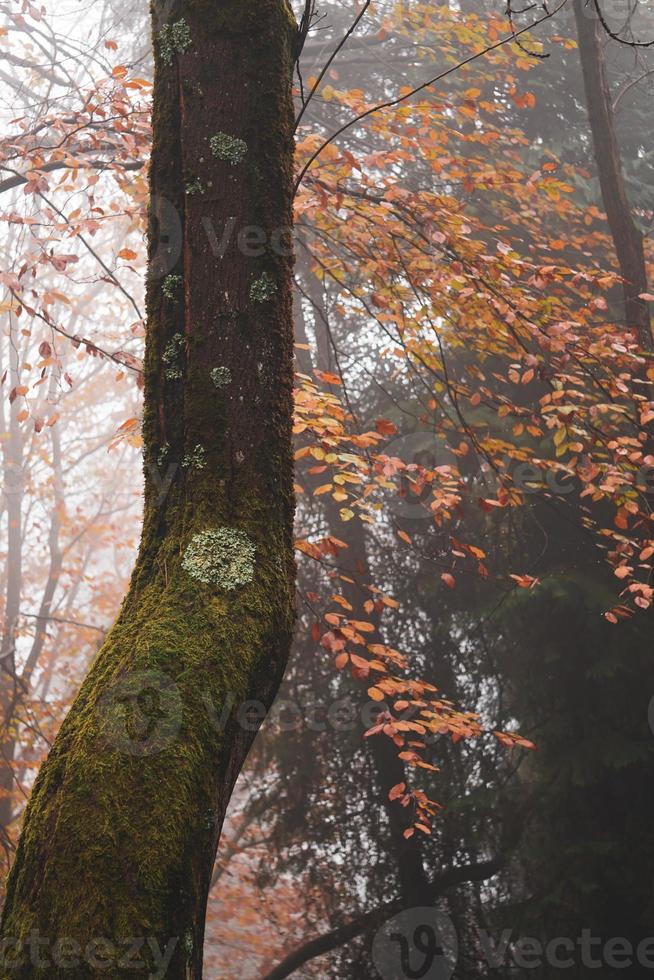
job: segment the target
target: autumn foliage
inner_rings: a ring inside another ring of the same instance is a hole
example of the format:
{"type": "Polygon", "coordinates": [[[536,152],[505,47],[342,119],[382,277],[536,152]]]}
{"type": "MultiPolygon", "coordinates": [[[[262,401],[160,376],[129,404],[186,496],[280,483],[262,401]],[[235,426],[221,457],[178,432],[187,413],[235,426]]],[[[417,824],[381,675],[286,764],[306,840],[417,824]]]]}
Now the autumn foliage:
{"type": "MultiPolygon", "coordinates": [[[[295,422],[298,559],[319,584],[302,592],[300,613],[327,677],[350,677],[357,698],[380,706],[363,739],[389,739],[406,773],[385,795],[412,816],[404,837],[429,836],[449,796],[439,776],[439,735],[452,741],[493,738],[508,750],[534,749],[533,739],[498,727],[477,705],[458,705],[442,689],[438,673],[419,670],[392,582],[371,580],[356,548],[357,535],[377,534],[410,562],[428,562],[432,581],[452,600],[473,581],[476,595],[490,588],[508,596],[541,588],[541,573],[508,546],[515,526],[543,505],[555,520],[579,530],[615,580],[602,614],[613,626],[644,614],[653,602],[654,366],[633,325],[626,321],[613,243],[601,204],[580,192],[591,164],[565,158],[528,133],[531,114],[539,112],[538,79],[542,53],[575,57],[572,22],[555,18],[519,42],[499,43],[511,33],[503,12],[472,13],[432,3],[386,4],[365,37],[392,52],[413,39],[427,80],[437,50],[439,79],[418,91],[406,84],[381,93],[373,78],[358,84],[335,62],[321,81],[315,68],[297,86],[298,105],[313,93],[297,131],[296,249],[301,270],[296,306],[313,325],[297,337],[295,422]],[[355,117],[363,118],[330,142],[326,138],[355,117]],[[317,299],[328,293],[327,319],[317,299]]],[[[6,481],[18,466],[20,582],[4,583],[3,696],[7,782],[3,843],[9,864],[33,775],[124,590],[137,527],[146,176],[150,141],[150,71],[128,57],[124,40],[107,38],[88,55],[83,78],[49,80],[50,58],[33,50],[34,33],[51,31],[47,15],[28,4],[10,13],[0,42],[9,57],[36,60],[31,82],[41,101],[6,123],[1,145],[4,238],[1,443],[6,481]],[[49,99],[51,84],[66,97],[49,99]]],[[[293,891],[283,879],[277,894],[290,937],[301,938],[293,891]]],[[[225,925],[224,942],[250,923],[225,925]]]]}

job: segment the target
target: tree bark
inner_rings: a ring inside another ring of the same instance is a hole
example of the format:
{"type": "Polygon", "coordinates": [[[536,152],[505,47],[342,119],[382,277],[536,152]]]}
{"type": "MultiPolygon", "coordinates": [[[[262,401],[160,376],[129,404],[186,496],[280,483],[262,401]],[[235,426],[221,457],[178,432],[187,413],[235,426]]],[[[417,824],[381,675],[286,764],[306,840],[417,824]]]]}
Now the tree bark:
{"type": "Polygon", "coordinates": [[[606,39],[601,23],[590,5],[581,0],[573,0],[587,107],[604,206],[608,219],[622,278],[626,325],[636,331],[642,350],[654,351],[649,303],[640,296],[648,291],[648,281],[642,234],[635,223],[626,190],[623,168],[617,136],[614,111],[607,75],[603,44],[606,39]]]}
{"type": "Polygon", "coordinates": [[[294,621],[293,503],[291,442],[293,358],[292,261],[288,230],[292,224],[293,148],[292,65],[297,28],[287,0],[181,0],[154,6],[155,73],[144,419],[146,490],[142,541],[130,588],[117,621],[91,669],[35,784],[9,883],[2,924],[4,965],[11,977],[74,977],[158,975],[155,948],[170,955],[166,978],[200,978],[206,902],[216,848],[230,794],[257,726],[238,709],[251,698],[269,708],[286,665],[294,621]],[[211,228],[219,240],[230,218],[234,233],[218,255],[211,247],[211,228]],[[127,958],[129,940],[140,949],[127,958]]]}

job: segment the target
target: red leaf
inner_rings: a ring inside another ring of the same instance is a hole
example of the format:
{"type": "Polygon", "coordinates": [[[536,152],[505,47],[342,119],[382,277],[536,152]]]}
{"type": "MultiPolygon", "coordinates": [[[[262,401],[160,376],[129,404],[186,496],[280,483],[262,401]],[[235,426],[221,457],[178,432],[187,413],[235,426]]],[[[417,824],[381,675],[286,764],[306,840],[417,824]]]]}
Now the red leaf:
{"type": "Polygon", "coordinates": [[[377,432],[383,435],[391,436],[397,434],[398,429],[393,422],[382,418],[376,420],[376,428],[377,432]]]}

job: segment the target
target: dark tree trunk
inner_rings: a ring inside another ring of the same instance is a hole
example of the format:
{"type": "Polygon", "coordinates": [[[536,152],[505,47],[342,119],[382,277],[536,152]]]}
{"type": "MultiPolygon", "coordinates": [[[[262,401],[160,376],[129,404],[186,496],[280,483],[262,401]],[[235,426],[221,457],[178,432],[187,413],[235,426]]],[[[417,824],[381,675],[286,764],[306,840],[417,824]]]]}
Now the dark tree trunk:
{"type": "Polygon", "coordinates": [[[217,843],[230,794],[257,727],[238,710],[250,698],[267,708],[273,700],[286,663],[294,621],[293,505],[291,440],[293,343],[290,239],[293,153],[292,68],[296,26],[287,0],[185,0],[153,10],[156,60],[144,425],[146,489],[144,527],[139,557],[119,619],[99,654],[36,781],[8,888],[2,928],[6,948],[20,965],[8,974],[14,977],[145,976],[144,963],[156,974],[155,946],[172,956],[165,977],[200,978],[206,901],[217,843]],[[146,941],[130,962],[126,955],[128,938],[146,941]],[[25,945],[33,929],[42,941],[36,953],[25,945]]]}
{"type": "Polygon", "coordinates": [[[574,6],[587,107],[591,129],[603,201],[614,243],[623,283],[626,325],[637,332],[641,347],[648,352],[654,350],[649,303],[640,296],[649,290],[642,234],[635,223],[627,195],[603,47],[606,37],[601,24],[591,5],[582,0],[574,0],[574,6]]]}
{"type": "MultiPolygon", "coordinates": [[[[399,748],[383,733],[367,740],[367,749],[371,753],[377,785],[371,791],[378,794],[388,817],[389,847],[397,866],[397,889],[404,907],[418,907],[429,903],[431,892],[424,865],[419,834],[407,839],[403,833],[413,826],[415,814],[412,806],[405,808],[396,800],[389,800],[390,789],[408,780],[404,762],[399,757],[399,748]]],[[[365,599],[369,596],[364,584],[372,580],[366,526],[357,518],[344,525],[339,518],[340,506],[330,497],[323,498],[328,529],[333,532],[338,528],[338,536],[347,543],[346,572],[340,584],[341,594],[354,609],[353,618],[359,614],[365,599]]],[[[330,373],[334,368],[325,300],[324,285],[315,277],[308,263],[305,272],[306,292],[311,302],[315,328],[317,369],[330,373]]]]}
{"type": "MultiPolygon", "coordinates": [[[[403,834],[414,826],[415,814],[413,806],[403,807],[399,801],[389,799],[389,793],[395,786],[408,781],[407,769],[398,754],[400,750],[385,733],[369,737],[367,747],[372,756],[377,784],[372,790],[379,793],[387,815],[389,832],[389,848],[397,866],[397,888],[403,907],[419,907],[429,905],[432,897],[432,888],[426,873],[419,833],[407,838],[403,834]]],[[[371,581],[365,525],[357,518],[344,526],[339,533],[348,543],[349,566],[346,578],[353,578],[353,584],[349,585],[345,579],[342,583],[342,594],[353,606],[356,614],[361,607],[365,589],[357,581],[371,581]],[[363,570],[357,573],[357,567],[363,570]]]]}

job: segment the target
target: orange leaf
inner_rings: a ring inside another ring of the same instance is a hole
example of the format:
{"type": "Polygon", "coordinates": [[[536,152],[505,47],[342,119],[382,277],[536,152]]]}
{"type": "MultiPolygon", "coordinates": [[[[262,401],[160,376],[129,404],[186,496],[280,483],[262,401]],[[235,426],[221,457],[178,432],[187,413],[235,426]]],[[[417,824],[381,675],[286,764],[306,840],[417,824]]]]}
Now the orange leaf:
{"type": "Polygon", "coordinates": [[[350,625],[357,629],[361,632],[374,632],[375,628],[373,624],[364,621],[360,621],[350,620],[350,625]]]}
{"type": "Polygon", "coordinates": [[[337,385],[342,385],[342,381],[339,377],[331,373],[325,372],[318,370],[314,370],[314,373],[317,378],[328,384],[337,385]]]}
{"type": "Polygon", "coordinates": [[[398,430],[394,423],[388,420],[379,418],[376,422],[376,428],[377,432],[383,435],[395,435],[398,431],[398,430]]]}

